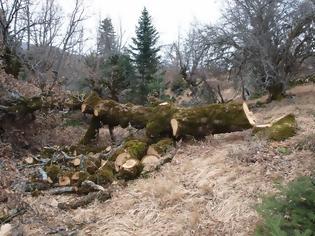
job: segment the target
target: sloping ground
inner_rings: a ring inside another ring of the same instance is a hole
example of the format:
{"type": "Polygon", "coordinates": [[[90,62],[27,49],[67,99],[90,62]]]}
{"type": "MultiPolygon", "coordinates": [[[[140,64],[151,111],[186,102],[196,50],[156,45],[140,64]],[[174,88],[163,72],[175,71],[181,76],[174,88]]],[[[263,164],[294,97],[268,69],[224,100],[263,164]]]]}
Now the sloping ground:
{"type": "Polygon", "coordinates": [[[315,85],[309,85],[296,88],[292,91],[297,96],[276,102],[255,110],[259,120],[264,121],[292,112],[296,115],[299,127],[298,134],[292,138],[283,142],[268,142],[257,139],[248,131],[212,136],[201,142],[193,142],[184,144],[178,151],[172,162],[166,165],[158,172],[145,179],[139,179],[128,183],[127,187],[118,187],[114,194],[113,198],[103,203],[96,202],[86,208],[68,211],[62,211],[57,208],[57,203],[69,200],[78,196],[40,196],[36,198],[29,197],[25,199],[32,209],[20,218],[26,235],[40,235],[57,232],[61,235],[71,235],[76,232],[80,235],[210,235],[250,235],[259,219],[253,207],[261,200],[261,196],[275,191],[275,182],[287,182],[300,175],[309,175],[315,163],[314,153],[307,151],[296,150],[295,145],[315,131],[315,85]]]}

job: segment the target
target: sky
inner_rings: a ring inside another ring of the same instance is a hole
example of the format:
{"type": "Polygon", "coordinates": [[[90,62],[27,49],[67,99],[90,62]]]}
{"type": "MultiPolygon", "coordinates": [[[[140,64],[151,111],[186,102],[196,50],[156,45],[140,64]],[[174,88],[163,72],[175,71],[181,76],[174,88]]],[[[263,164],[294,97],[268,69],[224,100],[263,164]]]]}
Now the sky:
{"type": "MultiPolygon", "coordinates": [[[[223,1],[221,0],[85,0],[85,10],[89,18],[85,23],[85,36],[89,38],[88,44],[92,45],[95,43],[98,21],[107,17],[112,19],[116,32],[121,24],[123,32],[125,32],[124,39],[129,42],[132,37],[134,37],[135,27],[136,26],[140,15],[143,8],[146,7],[153,19],[153,23],[160,35],[160,44],[162,45],[170,43],[176,40],[179,32],[182,34],[186,33],[192,22],[207,23],[214,23],[220,16],[220,8],[223,1]]],[[[66,13],[70,12],[74,4],[74,0],[58,0],[63,9],[66,13]]]]}

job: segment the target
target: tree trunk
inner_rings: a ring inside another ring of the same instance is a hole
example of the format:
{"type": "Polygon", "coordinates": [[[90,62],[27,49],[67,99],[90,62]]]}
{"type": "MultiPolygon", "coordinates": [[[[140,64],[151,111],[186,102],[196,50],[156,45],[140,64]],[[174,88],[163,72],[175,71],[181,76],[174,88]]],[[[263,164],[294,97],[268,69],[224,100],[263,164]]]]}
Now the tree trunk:
{"type": "MultiPolygon", "coordinates": [[[[196,138],[202,138],[209,134],[222,133],[244,130],[253,127],[244,109],[242,104],[235,103],[219,104],[213,104],[191,108],[180,108],[168,103],[162,103],[154,107],[147,107],[130,104],[121,104],[111,100],[103,100],[94,93],[93,93],[83,102],[81,112],[93,114],[95,118],[99,118],[100,122],[105,125],[127,127],[129,123],[134,127],[139,129],[146,128],[146,133],[147,137],[154,140],[158,140],[165,137],[172,137],[179,138],[187,136],[192,136],[196,138]]],[[[87,133],[94,127],[93,121],[87,133]]],[[[90,142],[86,134],[85,139],[85,143],[90,142]]]]}
{"type": "Polygon", "coordinates": [[[271,81],[271,83],[267,88],[269,94],[268,101],[269,102],[276,100],[278,100],[282,99],[285,95],[285,86],[283,82],[282,82],[280,78],[274,79],[276,80],[271,81]]]}

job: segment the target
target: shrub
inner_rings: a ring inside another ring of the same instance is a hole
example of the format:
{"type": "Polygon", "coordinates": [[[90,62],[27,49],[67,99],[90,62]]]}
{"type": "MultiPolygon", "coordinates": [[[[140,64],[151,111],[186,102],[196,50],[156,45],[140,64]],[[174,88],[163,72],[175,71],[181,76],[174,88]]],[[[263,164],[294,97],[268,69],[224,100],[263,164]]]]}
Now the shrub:
{"type": "Polygon", "coordinates": [[[314,177],[301,177],[290,183],[285,187],[280,187],[280,192],[273,196],[265,198],[262,203],[258,206],[257,210],[263,218],[263,222],[256,228],[255,236],[262,236],[310,236],[315,235],[315,182],[314,177]]]}

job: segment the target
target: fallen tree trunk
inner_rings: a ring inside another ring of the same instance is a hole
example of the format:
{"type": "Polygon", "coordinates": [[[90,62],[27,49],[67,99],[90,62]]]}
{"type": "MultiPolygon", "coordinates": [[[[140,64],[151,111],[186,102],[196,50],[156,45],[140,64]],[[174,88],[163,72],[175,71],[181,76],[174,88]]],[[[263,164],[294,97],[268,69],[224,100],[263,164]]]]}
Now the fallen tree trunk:
{"type": "Polygon", "coordinates": [[[216,104],[193,108],[187,109],[179,109],[173,116],[171,120],[172,133],[174,137],[180,137],[190,135],[197,138],[206,136],[207,134],[225,133],[247,129],[252,127],[245,113],[241,104],[231,103],[228,104],[216,104]]]}
{"type": "Polygon", "coordinates": [[[85,113],[93,114],[92,122],[83,142],[88,144],[89,138],[94,138],[95,132],[91,132],[96,130],[95,120],[99,119],[99,124],[126,127],[130,124],[134,127],[139,129],[146,128],[146,133],[147,137],[154,140],[158,140],[165,137],[174,137],[179,138],[187,136],[192,136],[196,138],[201,138],[210,134],[223,133],[243,130],[253,127],[247,113],[244,109],[243,105],[238,103],[218,104],[212,104],[198,107],[188,108],[181,108],[169,103],[162,103],[154,107],[146,107],[129,104],[121,104],[111,100],[103,100],[94,93],[85,99],[82,105],[82,112],[85,113]],[[92,135],[87,134],[92,133],[92,135]]]}

